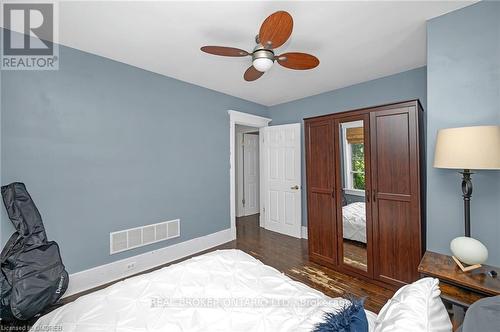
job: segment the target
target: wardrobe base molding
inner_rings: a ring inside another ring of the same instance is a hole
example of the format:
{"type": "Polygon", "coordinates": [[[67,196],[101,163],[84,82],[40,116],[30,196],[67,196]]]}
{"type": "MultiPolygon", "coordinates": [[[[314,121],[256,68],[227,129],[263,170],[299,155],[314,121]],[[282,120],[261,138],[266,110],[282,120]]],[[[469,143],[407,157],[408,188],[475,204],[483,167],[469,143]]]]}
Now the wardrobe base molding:
{"type": "Polygon", "coordinates": [[[309,258],[311,262],[324,266],[333,270],[337,272],[357,278],[371,283],[372,284],[394,291],[398,290],[402,286],[400,286],[374,279],[368,276],[359,273],[350,269],[347,269],[341,266],[330,263],[324,259],[320,259],[310,254],[309,258]]]}

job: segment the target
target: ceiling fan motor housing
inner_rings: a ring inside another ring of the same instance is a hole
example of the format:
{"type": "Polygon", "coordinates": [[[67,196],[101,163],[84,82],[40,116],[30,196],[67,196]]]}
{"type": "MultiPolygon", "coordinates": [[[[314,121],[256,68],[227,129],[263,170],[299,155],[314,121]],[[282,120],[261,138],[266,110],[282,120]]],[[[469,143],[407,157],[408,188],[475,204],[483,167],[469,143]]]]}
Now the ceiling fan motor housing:
{"type": "Polygon", "coordinates": [[[252,61],[256,59],[262,58],[266,58],[271,60],[274,61],[274,53],[272,50],[264,48],[261,44],[258,44],[254,49],[252,55],[252,61]]]}
{"type": "Polygon", "coordinates": [[[252,64],[254,68],[258,71],[263,73],[270,69],[274,63],[274,52],[271,50],[263,48],[261,44],[257,45],[252,53],[252,64]]]}

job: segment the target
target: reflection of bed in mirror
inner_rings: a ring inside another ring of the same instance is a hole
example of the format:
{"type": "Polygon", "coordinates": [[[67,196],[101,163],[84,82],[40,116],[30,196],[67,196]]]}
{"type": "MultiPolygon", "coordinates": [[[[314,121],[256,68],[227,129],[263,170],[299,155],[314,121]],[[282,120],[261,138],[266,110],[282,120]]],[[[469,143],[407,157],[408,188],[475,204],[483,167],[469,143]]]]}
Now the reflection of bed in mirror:
{"type": "Polygon", "coordinates": [[[342,207],[343,225],[343,259],[344,263],[361,270],[367,271],[367,259],[366,212],[366,207],[364,202],[355,202],[347,203],[348,204],[342,207]]]}
{"type": "Polygon", "coordinates": [[[343,223],[343,238],[346,239],[359,242],[366,243],[366,210],[364,202],[354,202],[342,207],[343,223]]]}

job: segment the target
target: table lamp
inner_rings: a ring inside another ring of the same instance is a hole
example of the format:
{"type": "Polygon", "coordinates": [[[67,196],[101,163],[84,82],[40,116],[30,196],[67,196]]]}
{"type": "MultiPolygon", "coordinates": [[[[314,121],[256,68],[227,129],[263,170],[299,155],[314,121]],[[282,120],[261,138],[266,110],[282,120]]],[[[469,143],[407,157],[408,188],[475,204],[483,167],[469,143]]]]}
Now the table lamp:
{"type": "Polygon", "coordinates": [[[470,204],[472,193],[472,179],[471,181],[472,170],[496,170],[500,169],[500,126],[475,126],[468,127],[441,129],[438,133],[435,150],[434,163],[434,168],[459,169],[462,176],[462,189],[464,204],[465,232],[465,236],[456,238],[451,241],[450,248],[453,254],[453,258],[463,271],[469,271],[478,267],[487,260],[488,252],[485,246],[479,241],[471,237],[470,224],[470,204]],[[470,266],[465,266],[460,263],[464,263],[470,266]]]}

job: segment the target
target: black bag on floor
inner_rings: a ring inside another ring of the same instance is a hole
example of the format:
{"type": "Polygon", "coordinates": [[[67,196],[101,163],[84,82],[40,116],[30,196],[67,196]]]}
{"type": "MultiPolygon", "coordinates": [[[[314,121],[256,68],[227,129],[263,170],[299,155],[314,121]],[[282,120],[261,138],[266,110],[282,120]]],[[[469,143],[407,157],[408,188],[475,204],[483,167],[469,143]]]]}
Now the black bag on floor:
{"type": "Polygon", "coordinates": [[[7,320],[15,319],[26,320],[32,318],[57,301],[67,289],[69,278],[62,261],[57,243],[53,241],[48,241],[40,214],[26,189],[25,184],[17,182],[1,187],[1,192],[8,215],[17,231],[12,235],[0,254],[1,267],[0,274],[0,318],[7,320]]]}

